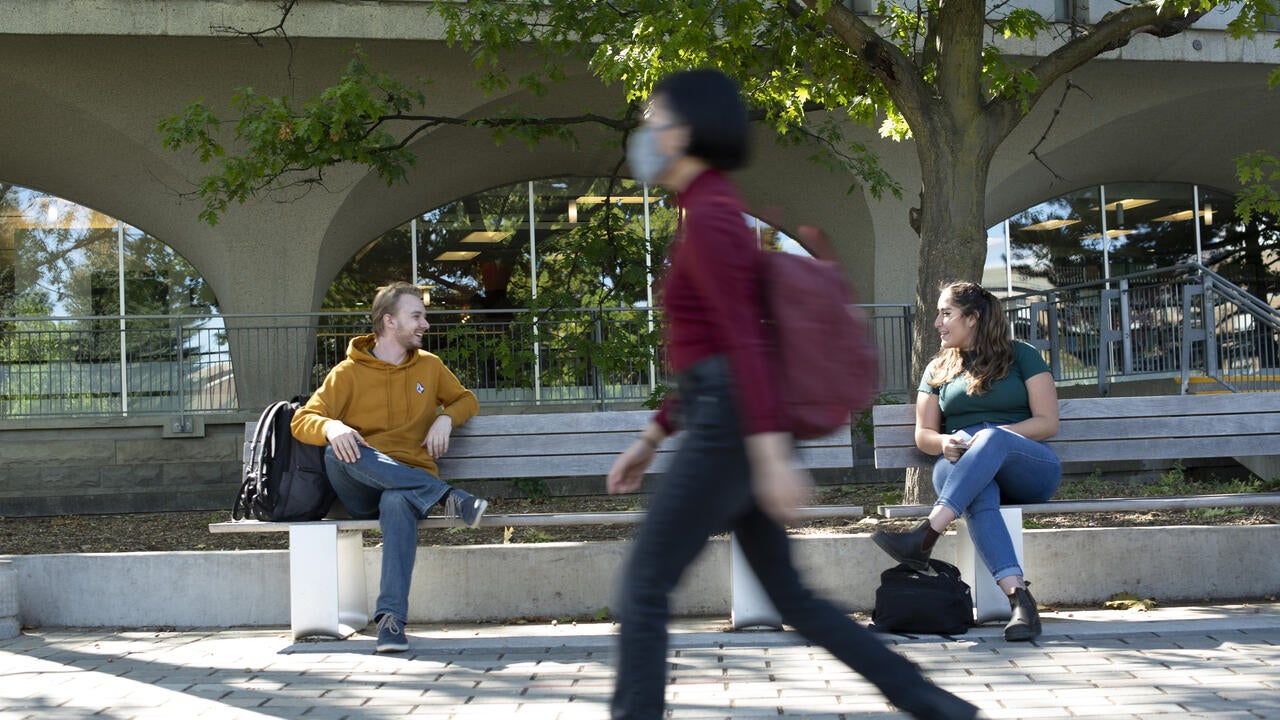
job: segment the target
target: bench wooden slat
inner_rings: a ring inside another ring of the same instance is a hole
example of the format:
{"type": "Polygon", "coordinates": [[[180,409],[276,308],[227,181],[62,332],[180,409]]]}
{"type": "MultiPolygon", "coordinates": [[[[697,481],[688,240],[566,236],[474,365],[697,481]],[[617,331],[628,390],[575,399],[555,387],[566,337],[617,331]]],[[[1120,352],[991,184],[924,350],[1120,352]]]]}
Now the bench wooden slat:
{"type": "Polygon", "coordinates": [[[1060,400],[1060,417],[1066,419],[1086,419],[1112,417],[1156,417],[1174,415],[1201,415],[1280,412],[1280,393],[1272,392],[1222,395],[1182,395],[1135,397],[1075,398],[1060,400]]]}
{"type": "MultiPolygon", "coordinates": [[[[470,422],[454,431],[449,450],[441,459],[441,464],[463,458],[522,456],[553,456],[584,453],[609,453],[615,455],[628,447],[644,426],[618,431],[557,433],[547,434],[479,435],[469,431],[470,422]]],[[[842,429],[842,436],[833,434],[827,438],[796,443],[799,449],[839,448],[845,451],[851,462],[849,428],[842,429]]],[[[664,449],[672,449],[677,445],[675,440],[664,443],[664,449]]]]}
{"type": "MultiPolygon", "coordinates": [[[[641,521],[646,514],[642,511],[609,511],[607,512],[492,514],[483,516],[480,525],[484,527],[532,526],[559,526],[633,524],[641,521]]],[[[284,532],[297,523],[244,520],[208,524],[211,533],[255,533],[284,532]]],[[[805,520],[836,518],[861,517],[864,513],[862,506],[813,506],[798,509],[798,516],[805,520]]],[[[343,519],[314,521],[306,524],[325,525],[334,525],[340,530],[375,530],[379,528],[379,520],[363,520],[343,519]]],[[[462,527],[461,521],[453,517],[430,517],[419,522],[419,528],[439,528],[462,527]]]]}
{"type": "MultiPolygon", "coordinates": [[[[549,455],[523,454],[516,452],[500,457],[453,457],[451,453],[441,458],[440,478],[448,481],[482,479],[573,477],[606,475],[622,448],[601,452],[549,455]]],[[[840,447],[799,447],[796,451],[797,462],[809,469],[828,468],[846,468],[852,465],[852,452],[850,446],[840,447]]],[[[665,472],[675,453],[675,445],[671,444],[658,452],[646,473],[653,474],[665,472]]]]}
{"type": "MultiPolygon", "coordinates": [[[[1220,397],[1178,396],[1132,398],[1088,398],[1060,400],[1060,432],[1047,442],[1064,462],[1097,462],[1115,460],[1136,460],[1250,456],[1259,454],[1259,448],[1280,447],[1280,393],[1260,393],[1220,397]]],[[[936,458],[921,453],[914,447],[914,405],[877,406],[872,413],[875,423],[875,461],[878,468],[918,467],[932,465],[936,458]]]]}
{"type": "MultiPolygon", "coordinates": [[[[1206,508],[1257,507],[1280,506],[1280,493],[1242,493],[1234,494],[1125,498],[1110,498],[1079,500],[1052,500],[1043,503],[1001,506],[1021,509],[1024,514],[1047,514],[1089,512],[1113,512],[1171,510],[1206,508]]],[[[923,517],[930,512],[932,505],[887,505],[878,507],[878,513],[888,518],[923,517]]]]}
{"type": "MultiPolygon", "coordinates": [[[[621,411],[477,415],[453,432],[454,437],[495,437],[505,439],[522,435],[546,437],[575,434],[588,435],[638,432],[646,427],[653,415],[653,411],[637,410],[633,411],[621,411]]],[[[804,442],[800,444],[827,444],[844,436],[844,442],[848,442],[848,424],[824,438],[804,442]]]]}
{"type": "MultiPolygon", "coordinates": [[[[1128,460],[1151,460],[1193,458],[1237,457],[1257,455],[1260,441],[1280,448],[1280,435],[1239,435],[1226,437],[1138,439],[1127,438],[1093,441],[1052,441],[1048,442],[1062,462],[1077,463],[1128,460]]],[[[937,457],[925,454],[912,447],[876,448],[875,461],[877,468],[929,467],[936,463],[937,457]]]]}
{"type": "MultiPolygon", "coordinates": [[[[480,479],[531,478],[601,476],[606,475],[617,455],[616,452],[575,455],[535,456],[522,456],[515,454],[503,457],[461,458],[442,457],[440,467],[440,478],[447,481],[480,479]]],[[[650,474],[664,472],[670,461],[672,452],[659,452],[648,470],[650,474]]]]}

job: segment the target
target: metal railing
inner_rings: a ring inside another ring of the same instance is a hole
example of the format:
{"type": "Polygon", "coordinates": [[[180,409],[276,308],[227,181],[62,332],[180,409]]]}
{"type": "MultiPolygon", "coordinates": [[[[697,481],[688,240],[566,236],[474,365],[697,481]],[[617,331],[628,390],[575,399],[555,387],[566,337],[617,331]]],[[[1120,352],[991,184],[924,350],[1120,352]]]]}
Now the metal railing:
{"type": "Polygon", "coordinates": [[[1005,306],[1016,336],[1045,351],[1057,381],[1097,383],[1099,395],[1108,393],[1110,384],[1120,379],[1176,378],[1182,393],[1201,391],[1280,391],[1280,312],[1201,264],[1191,263],[1007,298],[1005,306]]]}
{"type": "MultiPolygon", "coordinates": [[[[45,318],[0,318],[0,419],[69,416],[219,413],[257,410],[274,399],[308,394],[343,357],[351,337],[368,332],[365,312],[333,312],[281,316],[276,314],[45,318]]],[[[1059,382],[1097,383],[1100,395],[1122,378],[1166,378],[1179,381],[1182,392],[1280,390],[1280,312],[1200,264],[1189,264],[1007,298],[1006,307],[1015,336],[1043,349],[1059,382]]],[[[667,372],[657,342],[660,310],[644,308],[558,310],[537,316],[526,310],[431,311],[423,347],[438,355],[484,405],[639,405],[662,391],[667,372]]],[[[901,304],[863,304],[881,351],[881,388],[888,394],[909,394],[916,381],[910,374],[913,307],[901,304]]]]}
{"type": "MultiPolygon", "coordinates": [[[[176,415],[253,411],[276,399],[309,394],[345,355],[350,338],[369,332],[366,312],[331,312],[293,315],[266,314],[45,318],[0,318],[0,419],[39,417],[161,414],[176,415]]],[[[667,369],[658,344],[660,310],[644,308],[581,309],[533,314],[527,310],[430,310],[423,348],[438,355],[484,405],[593,405],[603,407],[641,404],[663,390],[667,369]]],[[[882,352],[882,388],[900,393],[910,386],[910,306],[864,305],[882,352]]]]}

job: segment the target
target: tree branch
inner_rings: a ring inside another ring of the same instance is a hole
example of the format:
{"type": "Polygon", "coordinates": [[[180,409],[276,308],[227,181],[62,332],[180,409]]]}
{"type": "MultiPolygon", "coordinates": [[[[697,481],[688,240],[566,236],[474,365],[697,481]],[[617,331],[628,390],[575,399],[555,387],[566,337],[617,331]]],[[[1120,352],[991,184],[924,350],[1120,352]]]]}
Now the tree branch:
{"type": "Polygon", "coordinates": [[[1066,179],[1056,172],[1039,154],[1039,148],[1048,138],[1064,106],[1068,96],[1072,90],[1077,90],[1092,98],[1083,88],[1077,85],[1068,78],[1062,96],[1054,109],[1050,120],[1040,138],[1028,152],[1042,166],[1058,181],[1065,181],[1066,179]]]}
{"type": "Polygon", "coordinates": [[[1032,107],[1056,81],[1099,55],[1125,46],[1137,34],[1150,34],[1157,37],[1166,37],[1178,34],[1201,18],[1207,11],[1199,9],[1183,9],[1163,0],[1149,0],[1108,14],[1057,49],[1035,62],[1028,70],[1037,80],[1036,88],[1023,98],[1002,98],[993,102],[996,112],[1003,124],[1001,138],[1025,115],[1022,109],[1032,107]]]}
{"type": "MultiPolygon", "coordinates": [[[[822,17],[835,34],[857,55],[872,75],[879,79],[900,113],[905,117],[919,139],[936,120],[932,111],[933,99],[932,89],[923,79],[915,62],[892,43],[882,37],[860,17],[839,3],[832,3],[822,17]]],[[[802,0],[810,10],[816,9],[821,0],[802,0]]]]}
{"type": "Polygon", "coordinates": [[[261,48],[262,44],[261,37],[271,35],[284,39],[292,50],[292,41],[285,28],[289,15],[300,0],[283,0],[276,5],[281,15],[279,22],[272,26],[254,31],[247,31],[236,27],[221,25],[210,25],[210,32],[218,34],[249,38],[261,48]]]}
{"type": "Polygon", "coordinates": [[[210,25],[210,31],[214,34],[230,35],[237,37],[246,37],[253,41],[256,46],[263,47],[262,36],[271,35],[283,39],[288,49],[288,58],[286,70],[286,76],[292,84],[294,80],[293,65],[296,48],[291,37],[285,28],[286,22],[299,0],[282,0],[276,5],[280,15],[279,22],[272,26],[254,31],[247,31],[230,26],[220,25],[210,25]]]}

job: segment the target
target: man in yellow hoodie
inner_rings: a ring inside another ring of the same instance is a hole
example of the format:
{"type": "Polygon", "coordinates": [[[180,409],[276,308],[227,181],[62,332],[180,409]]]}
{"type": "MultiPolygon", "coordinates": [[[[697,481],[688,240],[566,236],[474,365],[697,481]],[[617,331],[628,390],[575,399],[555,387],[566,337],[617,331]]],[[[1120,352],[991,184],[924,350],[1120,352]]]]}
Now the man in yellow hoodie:
{"type": "Polygon", "coordinates": [[[333,368],[305,406],[295,414],[290,428],[298,441],[326,446],[325,461],[329,480],[351,516],[360,519],[378,518],[383,536],[381,586],[374,618],[378,625],[377,652],[399,652],[409,649],[404,627],[407,617],[408,594],[417,546],[417,523],[442,499],[448,512],[472,528],[478,524],[489,503],[439,480],[436,459],[447,451],[452,430],[478,413],[476,396],[465,388],[437,356],[422,349],[422,334],[429,326],[419,288],[402,282],[379,289],[372,306],[372,334],[356,337],[349,343],[346,359],[333,368]]]}

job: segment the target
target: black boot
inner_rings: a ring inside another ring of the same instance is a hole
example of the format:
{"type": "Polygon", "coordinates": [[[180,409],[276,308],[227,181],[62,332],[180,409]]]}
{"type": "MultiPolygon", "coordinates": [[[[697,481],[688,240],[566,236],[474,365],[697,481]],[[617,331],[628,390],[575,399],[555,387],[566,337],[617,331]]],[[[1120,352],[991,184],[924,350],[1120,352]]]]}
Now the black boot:
{"type": "Polygon", "coordinates": [[[1013,594],[1008,595],[1012,611],[1012,617],[1004,629],[1004,636],[1007,641],[1031,641],[1038,637],[1042,631],[1041,623],[1035,601],[1027,588],[1016,588],[1013,594]]]}
{"type": "Polygon", "coordinates": [[[931,527],[928,518],[910,531],[903,533],[887,533],[879,530],[872,534],[873,541],[895,560],[915,570],[923,572],[929,569],[928,561],[933,547],[940,534],[931,527]]]}

